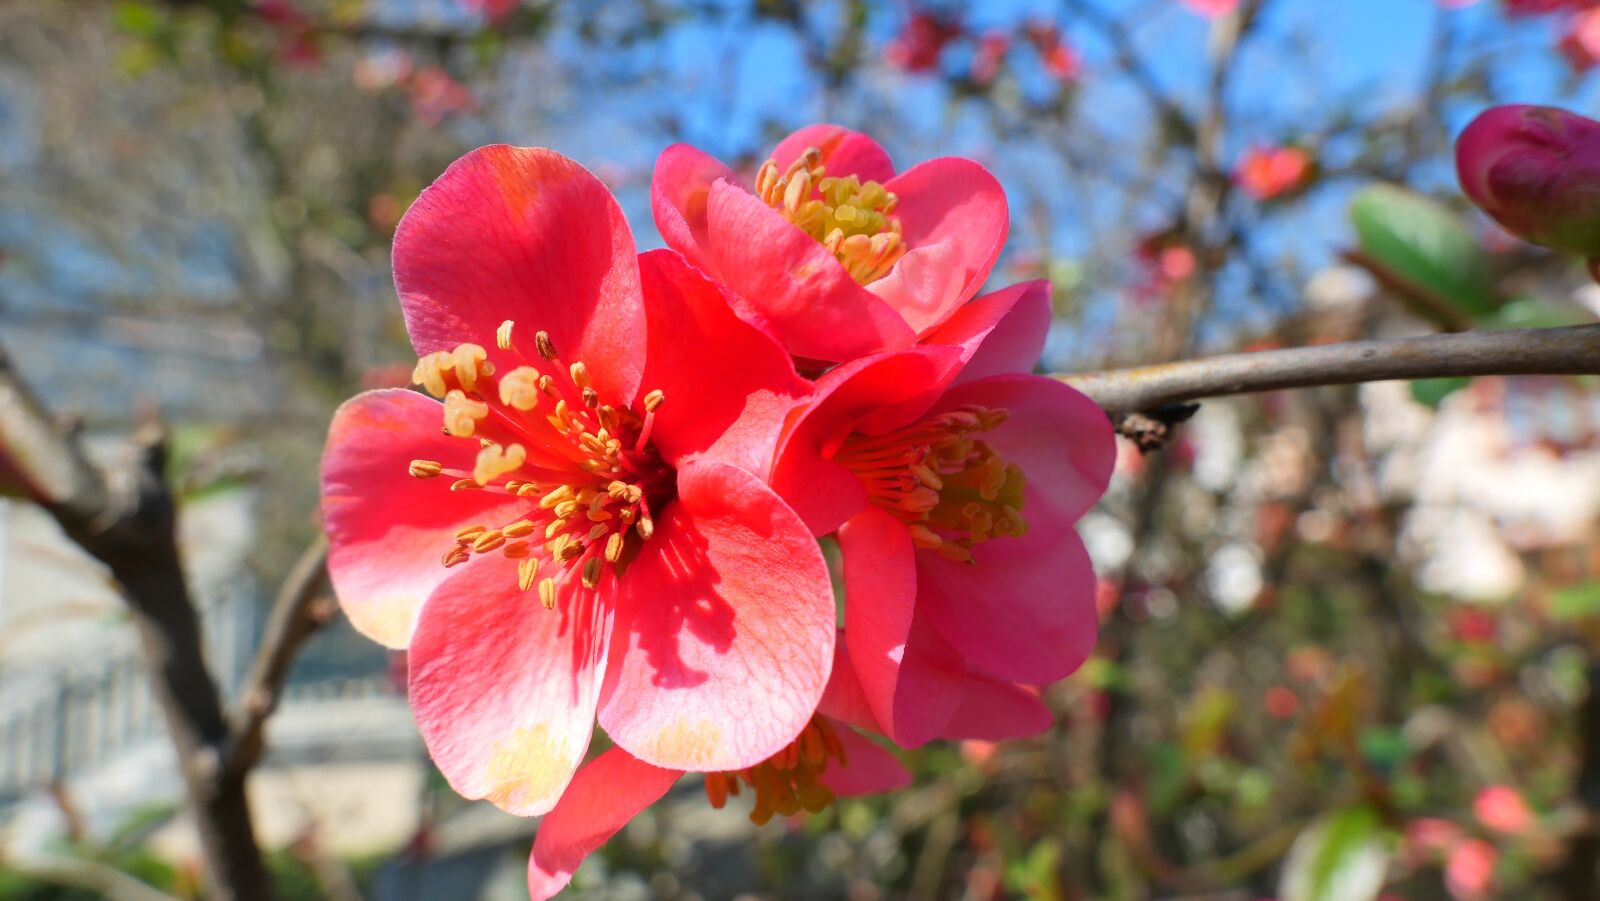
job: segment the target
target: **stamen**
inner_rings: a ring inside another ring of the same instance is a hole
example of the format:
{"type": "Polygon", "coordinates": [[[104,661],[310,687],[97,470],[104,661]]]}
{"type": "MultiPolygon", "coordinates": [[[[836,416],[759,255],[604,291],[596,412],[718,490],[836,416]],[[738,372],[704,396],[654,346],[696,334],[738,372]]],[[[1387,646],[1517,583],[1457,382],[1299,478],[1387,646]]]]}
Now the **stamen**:
{"type": "Polygon", "coordinates": [[[546,577],[539,582],[539,594],[542,605],[548,610],[553,610],[556,603],[555,580],[550,577],[546,577]]]}
{"type": "Polygon", "coordinates": [[[409,473],[412,477],[425,479],[437,477],[442,471],[442,465],[436,461],[417,459],[411,461],[409,465],[409,473]]]}
{"type": "Polygon", "coordinates": [[[526,591],[532,586],[536,577],[540,563],[539,558],[529,556],[518,563],[518,582],[519,590],[526,591]]]}
{"type": "Polygon", "coordinates": [[[526,460],[526,450],[521,444],[514,444],[504,448],[498,445],[490,444],[481,450],[475,462],[473,479],[481,485],[486,485],[505,474],[519,469],[526,460]]]}
{"type": "Polygon", "coordinates": [[[537,332],[535,337],[536,347],[540,356],[547,360],[554,361],[558,360],[557,354],[548,332],[541,330],[537,332]]]}
{"type": "Polygon", "coordinates": [[[598,585],[602,561],[597,557],[590,557],[584,562],[582,570],[582,583],[586,588],[593,589],[598,585]]]}
{"type": "Polygon", "coordinates": [[[507,373],[499,380],[498,392],[501,403],[523,412],[533,411],[538,405],[541,392],[541,380],[548,378],[531,366],[519,366],[507,373]]]}
{"type": "Polygon", "coordinates": [[[453,437],[470,437],[474,434],[477,421],[488,417],[488,407],[485,403],[469,399],[462,390],[450,390],[444,398],[444,418],[445,428],[453,437]]]}
{"type": "Polygon", "coordinates": [[[857,176],[825,177],[820,152],[817,148],[809,148],[780,175],[775,160],[768,159],[757,172],[755,194],[828,249],[855,280],[864,285],[886,276],[907,250],[899,220],[892,216],[899,199],[876,181],[861,182],[857,176]]]}
{"type": "Polygon", "coordinates": [[[499,349],[505,351],[509,351],[514,349],[512,338],[514,322],[508,319],[501,323],[496,332],[496,344],[499,349]]]}
{"type": "Polygon", "coordinates": [[[724,807],[727,797],[739,794],[741,781],[755,791],[755,804],[749,818],[758,825],[766,823],[775,815],[791,816],[802,811],[818,814],[833,802],[834,794],[819,780],[830,766],[847,766],[848,762],[844,749],[827,720],[815,715],[798,737],[781,751],[761,763],[744,770],[706,773],[705,784],[708,800],[714,808],[724,807]]]}

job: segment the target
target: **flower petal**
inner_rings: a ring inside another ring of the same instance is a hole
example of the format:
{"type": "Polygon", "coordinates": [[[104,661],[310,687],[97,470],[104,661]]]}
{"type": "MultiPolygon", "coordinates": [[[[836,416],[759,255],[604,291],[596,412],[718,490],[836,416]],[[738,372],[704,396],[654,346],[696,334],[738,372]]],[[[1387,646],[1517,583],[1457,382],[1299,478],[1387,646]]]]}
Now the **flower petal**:
{"type": "Polygon", "coordinates": [[[1031,373],[1044,348],[1051,320],[1050,283],[1044,279],[1020,283],[976,298],[959,309],[944,323],[923,339],[925,343],[959,346],[967,360],[954,384],[963,384],[993,375],[1031,373]]]}
{"type": "Polygon", "coordinates": [[[529,862],[529,888],[532,901],[544,901],[565,888],[582,860],[610,840],[631,818],[662,797],[683,773],[656,767],[638,760],[619,748],[611,748],[579,769],[559,802],[539,823],[529,862]]]}
{"type": "Polygon", "coordinates": [[[1026,687],[997,681],[980,676],[971,676],[960,705],[942,737],[953,739],[971,739],[998,741],[1030,737],[1047,731],[1053,723],[1053,716],[1035,691],[1026,687]]]}
{"type": "Polygon", "coordinates": [[[681,253],[697,267],[709,271],[704,249],[707,245],[707,209],[711,186],[721,178],[734,179],[734,173],[719,160],[689,145],[680,143],[669,146],[658,157],[652,174],[651,198],[654,220],[666,244],[681,253]]]}
{"type": "Polygon", "coordinates": [[[645,326],[633,240],[619,205],[598,178],[571,160],[547,149],[493,145],[473,151],[452,164],[412,205],[397,228],[393,252],[395,281],[413,345],[419,355],[473,341],[489,349],[492,359],[507,359],[493,344],[496,330],[503,320],[514,320],[530,343],[534,330],[547,330],[565,361],[584,360],[601,394],[633,400],[643,363],[638,351],[645,326]]]}
{"type": "Polygon", "coordinates": [[[865,692],[850,660],[845,633],[841,630],[836,638],[834,663],[822,698],[819,702],[818,713],[862,729],[876,731],[880,729],[865,692]]]}
{"type": "Polygon", "coordinates": [[[670,250],[657,250],[640,255],[641,274],[649,320],[662,326],[650,329],[643,388],[662,391],[667,399],[656,414],[651,443],[674,465],[695,454],[705,454],[741,467],[764,478],[771,466],[777,440],[789,411],[812,394],[811,385],[796,374],[790,355],[770,336],[735,316],[722,289],[670,250]]]}
{"type": "Polygon", "coordinates": [[[832,664],[836,616],[830,579],[817,543],[795,513],[753,475],[724,463],[701,459],[678,470],[678,498],[655,517],[655,533],[622,578],[617,640],[599,721],[614,741],[636,756],[659,766],[698,771],[734,770],[753,765],[784,748],[808,722],[821,697],[832,664]]]}
{"type": "Polygon", "coordinates": [[[907,788],[911,783],[911,775],[897,757],[885,748],[847,727],[837,727],[836,733],[845,751],[847,762],[844,766],[830,766],[820,775],[820,781],[838,797],[853,797],[907,788]]]}
{"type": "Polygon", "coordinates": [[[782,442],[770,483],[818,535],[830,534],[866,504],[866,491],[853,473],[831,460],[840,443],[857,427],[880,432],[905,424],[925,412],[958,370],[960,354],[958,348],[921,346],[904,351],[867,357],[835,368],[819,380],[813,400],[791,427],[782,442]]]}
{"type": "Polygon", "coordinates": [[[519,506],[505,496],[481,492],[450,492],[450,478],[420,479],[408,475],[409,462],[418,459],[431,460],[452,468],[472,469],[476,447],[440,433],[442,404],[412,391],[388,389],[363,393],[341,405],[331,423],[322,465],[322,513],[330,544],[328,567],[336,594],[347,617],[359,632],[390,648],[404,648],[410,640],[417,612],[430,593],[452,573],[441,564],[441,555],[453,547],[454,532],[478,522],[509,521],[519,506]]]}
{"type": "Polygon", "coordinates": [[[931,296],[920,292],[935,283],[927,278],[897,280],[892,276],[872,285],[873,291],[903,316],[919,335],[946,320],[960,305],[975,295],[988,277],[1002,249],[1008,230],[1008,212],[1004,191],[997,179],[978,163],[964,158],[939,158],[921,163],[891,179],[885,186],[898,197],[895,213],[902,223],[904,240],[911,249],[896,269],[921,248],[937,248],[937,253],[951,257],[957,277],[949,282],[953,287],[931,296]]]}
{"type": "Polygon", "coordinates": [[[984,435],[984,441],[1008,461],[1019,466],[1028,480],[1023,512],[1031,534],[1051,537],[1065,530],[1102,497],[1109,482],[1116,456],[1115,436],[1106,414],[1082,393],[1052,378],[1029,375],[1000,375],[956,386],[947,391],[933,409],[940,412],[968,404],[1007,409],[1010,417],[996,429],[984,435]]]}
{"type": "Polygon", "coordinates": [[[720,180],[711,189],[708,211],[708,258],[720,279],[768,322],[794,356],[839,362],[886,349],[905,348],[914,342],[914,334],[895,310],[856,283],[827,249],[744,188],[720,180]]]}
{"type": "Polygon", "coordinates": [[[585,754],[593,732],[595,710],[606,668],[614,604],[607,581],[596,591],[585,590],[574,577],[558,582],[557,609],[547,611],[531,593],[517,591],[515,561],[487,554],[464,565],[427,600],[409,650],[409,690],[413,714],[433,760],[456,792],[470,799],[484,798],[515,815],[537,815],[552,810],[585,754]]]}
{"type": "Polygon", "coordinates": [[[879,507],[869,506],[838,529],[846,587],[845,619],[852,665],[881,730],[902,747],[916,747],[936,737],[945,728],[961,700],[965,665],[953,654],[937,654],[942,642],[923,641],[923,648],[908,647],[912,638],[917,585],[915,553],[908,530],[899,520],[879,507]]]}
{"type": "Polygon", "coordinates": [[[918,553],[919,611],[974,668],[996,679],[1040,685],[1068,676],[1082,664],[1096,643],[1098,623],[1094,602],[1095,580],[1092,564],[1077,533],[1070,529],[1052,541],[1042,541],[1033,536],[991,540],[972,549],[976,565],[952,562],[930,552],[918,553]]]}
{"type": "Polygon", "coordinates": [[[856,175],[862,181],[888,182],[894,175],[894,169],[888,154],[876,141],[864,134],[831,124],[818,124],[801,128],[784,139],[773,149],[772,158],[782,172],[808,147],[816,147],[820,150],[827,175],[838,177],[856,175]]]}

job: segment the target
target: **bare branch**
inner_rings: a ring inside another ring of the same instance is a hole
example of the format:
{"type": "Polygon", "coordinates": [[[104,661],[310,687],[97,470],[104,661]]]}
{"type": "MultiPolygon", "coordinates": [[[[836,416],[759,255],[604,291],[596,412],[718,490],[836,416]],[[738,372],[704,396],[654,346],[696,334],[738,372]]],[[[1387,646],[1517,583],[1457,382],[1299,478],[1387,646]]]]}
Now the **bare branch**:
{"type": "Polygon", "coordinates": [[[1136,413],[1150,414],[1172,405],[1213,397],[1294,388],[1390,380],[1462,376],[1546,374],[1600,374],[1600,326],[1594,325],[1492,332],[1466,332],[1389,340],[1374,340],[1226,355],[1081,375],[1060,375],[1061,379],[1086,394],[1116,419],[1136,413]]]}
{"type": "Polygon", "coordinates": [[[7,857],[0,860],[0,867],[30,879],[53,885],[91,892],[108,901],[178,901],[175,897],[160,891],[106,864],[84,858],[53,857],[49,858],[27,858],[7,857]]]}
{"type": "Polygon", "coordinates": [[[293,661],[303,643],[330,620],[336,609],[329,596],[326,564],[328,549],[326,538],[319,536],[301,555],[280,588],[237,707],[230,718],[231,740],[224,764],[225,771],[240,778],[259,760],[264,747],[263,732],[266,721],[276,709],[293,661]]]}

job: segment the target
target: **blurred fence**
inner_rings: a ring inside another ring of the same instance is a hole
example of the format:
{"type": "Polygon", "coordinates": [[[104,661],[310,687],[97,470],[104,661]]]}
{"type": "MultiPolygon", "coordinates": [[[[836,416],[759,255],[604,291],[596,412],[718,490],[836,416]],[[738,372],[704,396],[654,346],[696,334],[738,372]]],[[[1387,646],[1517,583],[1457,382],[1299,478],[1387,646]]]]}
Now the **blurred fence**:
{"type": "MultiPolygon", "coordinates": [[[[109,641],[88,650],[100,659],[62,660],[59,665],[0,672],[0,809],[41,790],[92,770],[152,741],[167,742],[163,716],[153,697],[143,655],[136,641],[109,641]]],[[[252,585],[208,591],[209,603],[202,603],[202,626],[211,673],[227,699],[236,697],[247,674],[259,638],[265,612],[252,585]]],[[[284,706],[358,700],[396,695],[387,675],[370,667],[352,672],[347,668],[310,668],[309,678],[294,679],[285,687],[284,706]]]]}

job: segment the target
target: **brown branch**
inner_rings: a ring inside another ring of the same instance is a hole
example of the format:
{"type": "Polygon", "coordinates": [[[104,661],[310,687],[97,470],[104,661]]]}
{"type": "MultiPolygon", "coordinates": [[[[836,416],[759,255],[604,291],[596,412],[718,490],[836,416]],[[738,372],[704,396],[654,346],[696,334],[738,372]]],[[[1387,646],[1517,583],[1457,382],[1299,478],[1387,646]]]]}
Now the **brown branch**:
{"type": "Polygon", "coordinates": [[[238,706],[231,715],[229,752],[224,761],[224,771],[240,778],[258,762],[264,748],[263,733],[266,721],[276,709],[293,660],[304,643],[332,618],[337,609],[329,596],[326,565],[328,549],[326,538],[319,536],[301,555],[280,588],[272,608],[261,643],[246,680],[238,706]]]}
{"type": "Polygon", "coordinates": [[[56,427],[43,406],[17,376],[4,355],[0,353],[0,446],[38,499],[70,538],[109,569],[133,615],[151,674],[153,690],[175,745],[207,867],[206,896],[213,901],[270,901],[271,882],[255,839],[242,779],[223,778],[220,753],[229,735],[218,690],[205,665],[199,619],[188,589],[177,544],[175,502],[163,479],[167,451],[158,429],[148,428],[134,438],[139,458],[131,469],[109,480],[93,467],[73,436],[56,427]]]}
{"type": "Polygon", "coordinates": [[[1089,374],[1057,376],[1090,397],[1120,423],[1131,414],[1159,415],[1158,410],[1206,398],[1296,388],[1391,380],[1465,376],[1544,374],[1600,374],[1600,324],[1494,332],[1467,332],[1387,340],[1371,340],[1226,355],[1089,374]]]}

